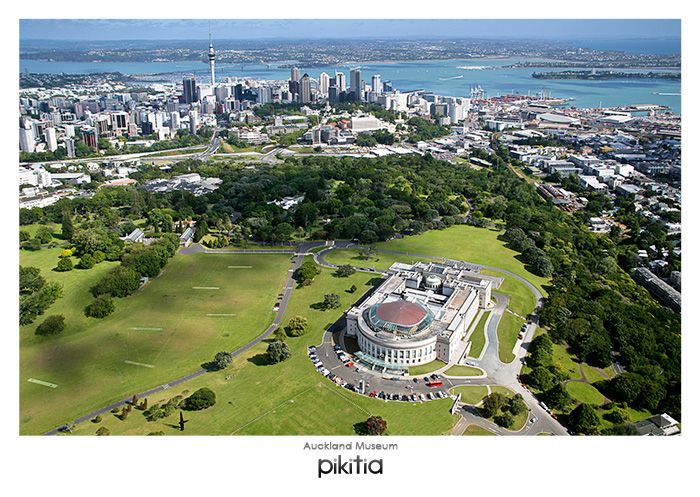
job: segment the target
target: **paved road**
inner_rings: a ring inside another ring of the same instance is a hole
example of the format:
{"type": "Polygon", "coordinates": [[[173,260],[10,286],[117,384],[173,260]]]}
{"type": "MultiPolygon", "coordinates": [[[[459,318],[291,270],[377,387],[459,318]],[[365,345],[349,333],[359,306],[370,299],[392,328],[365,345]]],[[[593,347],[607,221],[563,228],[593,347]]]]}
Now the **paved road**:
{"type": "MultiPolygon", "coordinates": [[[[236,356],[248,350],[258,344],[269,336],[274,332],[281,322],[289,302],[294,285],[293,274],[299,268],[303,261],[304,257],[303,253],[308,252],[309,249],[323,243],[306,243],[298,245],[299,255],[295,255],[292,260],[291,269],[288,274],[284,284],[283,295],[279,303],[279,309],[273,321],[267,329],[259,336],[236,350],[232,351],[232,355],[236,356]]],[[[45,435],[54,435],[63,430],[68,426],[88,421],[96,416],[111,411],[111,409],[120,407],[130,401],[133,395],[110,404],[80,417],[68,424],[60,426],[45,433],[45,435]]],[[[189,374],[143,392],[136,394],[138,398],[143,398],[181,384],[205,374],[207,370],[201,368],[189,374]]],[[[190,251],[185,253],[195,253],[190,251]]]]}

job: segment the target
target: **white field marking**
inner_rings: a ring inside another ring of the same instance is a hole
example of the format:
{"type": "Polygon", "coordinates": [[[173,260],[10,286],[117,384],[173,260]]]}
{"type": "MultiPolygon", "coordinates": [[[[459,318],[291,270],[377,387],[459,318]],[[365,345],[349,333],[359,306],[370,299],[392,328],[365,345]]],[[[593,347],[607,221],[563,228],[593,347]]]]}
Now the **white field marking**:
{"type": "Polygon", "coordinates": [[[155,367],[154,365],[137,362],[133,361],[125,360],[124,363],[132,365],[150,368],[154,368],[155,367]]]}
{"type": "Polygon", "coordinates": [[[32,378],[30,378],[26,381],[37,384],[51,388],[55,388],[59,385],[52,383],[32,378]]]}
{"type": "Polygon", "coordinates": [[[235,313],[209,313],[205,316],[214,317],[232,316],[236,316],[236,314],[235,313]]]}
{"type": "Polygon", "coordinates": [[[228,268],[231,269],[252,269],[253,267],[254,266],[246,265],[229,265],[228,268]]]}
{"type": "Polygon", "coordinates": [[[200,290],[218,290],[221,288],[219,287],[205,287],[195,286],[191,288],[193,289],[200,290]]]}
{"type": "Polygon", "coordinates": [[[148,331],[161,331],[164,329],[161,327],[130,327],[129,330],[148,331]]]}

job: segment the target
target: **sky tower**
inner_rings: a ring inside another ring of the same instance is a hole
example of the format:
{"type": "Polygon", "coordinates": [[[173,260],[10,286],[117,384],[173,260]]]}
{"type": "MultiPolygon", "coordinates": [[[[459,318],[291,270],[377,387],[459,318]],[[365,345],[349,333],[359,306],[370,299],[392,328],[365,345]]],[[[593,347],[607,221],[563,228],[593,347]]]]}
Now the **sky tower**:
{"type": "Polygon", "coordinates": [[[209,35],[210,41],[208,53],[208,57],[211,75],[211,83],[213,87],[215,84],[215,52],[213,47],[212,38],[211,31],[209,35]]]}

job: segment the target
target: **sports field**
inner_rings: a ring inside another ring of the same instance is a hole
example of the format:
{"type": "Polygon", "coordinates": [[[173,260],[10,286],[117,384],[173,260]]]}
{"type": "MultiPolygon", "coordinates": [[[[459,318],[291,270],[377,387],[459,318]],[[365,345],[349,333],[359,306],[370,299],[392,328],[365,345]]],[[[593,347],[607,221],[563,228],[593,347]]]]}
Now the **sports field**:
{"type": "MultiPolygon", "coordinates": [[[[290,304],[285,315],[286,320],[296,315],[306,316],[309,321],[309,330],[303,337],[285,339],[292,350],[292,358],[275,365],[265,365],[261,360],[268,343],[262,343],[235,359],[232,365],[224,371],[208,373],[171,391],[167,391],[148,399],[150,405],[159,400],[166,400],[185,389],[190,392],[203,386],[211,388],[217,396],[217,405],[203,411],[186,413],[186,418],[191,420],[182,434],[291,435],[349,435],[354,434],[354,424],[364,422],[370,414],[383,416],[387,421],[389,434],[399,435],[438,435],[448,432],[457,419],[449,414],[451,399],[414,404],[408,403],[386,402],[353,393],[334,385],[316,372],[306,353],[307,347],[312,344],[318,344],[326,327],[332,323],[369,288],[372,276],[358,272],[347,279],[335,277],[332,270],[323,269],[310,286],[294,290],[290,304]],[[331,292],[340,295],[341,305],[339,309],[324,311],[310,307],[323,299],[323,294],[331,292]],[[359,288],[354,294],[345,292],[353,283],[359,288]]],[[[101,425],[108,427],[112,434],[146,434],[153,431],[163,431],[169,435],[181,434],[174,426],[177,414],[159,421],[147,422],[140,411],[134,411],[124,422],[111,415],[104,415],[102,424],[84,423],[73,433],[91,435],[101,425]]]]}
{"type": "MultiPolygon", "coordinates": [[[[96,271],[108,271],[105,262],[82,274],[79,270],[52,274],[68,288],[74,288],[48,310],[46,314],[63,313],[66,317],[67,328],[59,337],[41,338],[33,336],[35,325],[21,328],[20,369],[20,433],[38,434],[109,403],[195,371],[218,351],[235,349],[262,333],[274,318],[273,305],[291,266],[289,255],[223,254],[175,255],[161,275],[130,297],[116,300],[116,311],[105,319],[79,318],[89,298],[90,278],[98,279],[96,271]],[[50,388],[28,381],[29,377],[54,384],[57,388],[50,388]],[[231,269],[227,266],[252,266],[254,269],[231,269]]],[[[37,258],[46,255],[41,251],[30,255],[37,258]]],[[[22,263],[40,265],[28,259],[22,263]]]]}

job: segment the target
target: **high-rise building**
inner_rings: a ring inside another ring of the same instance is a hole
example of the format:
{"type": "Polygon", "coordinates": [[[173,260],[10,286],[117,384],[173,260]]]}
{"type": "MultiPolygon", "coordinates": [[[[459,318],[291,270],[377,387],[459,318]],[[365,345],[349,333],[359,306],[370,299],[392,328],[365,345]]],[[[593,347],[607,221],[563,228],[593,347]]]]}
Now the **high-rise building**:
{"type": "Polygon", "coordinates": [[[228,86],[225,86],[221,85],[223,86],[218,86],[214,88],[214,92],[215,98],[217,103],[222,103],[229,97],[230,93],[229,88],[228,86]]]}
{"type": "Polygon", "coordinates": [[[69,158],[75,158],[76,155],[75,150],[75,142],[74,140],[70,138],[66,138],[64,141],[65,146],[68,159],[69,158]]]}
{"type": "Polygon", "coordinates": [[[389,93],[393,92],[393,85],[391,81],[384,81],[382,87],[383,85],[383,93],[389,93]]]}
{"type": "Polygon", "coordinates": [[[335,78],[336,80],[336,85],[338,89],[338,93],[347,91],[346,90],[346,81],[344,73],[340,72],[336,72],[335,78]]]}
{"type": "Polygon", "coordinates": [[[198,100],[197,94],[196,81],[195,76],[183,78],[183,100],[185,104],[190,104],[198,100]]]}
{"type": "Polygon", "coordinates": [[[97,150],[98,146],[97,132],[93,127],[85,126],[80,128],[80,136],[82,140],[86,145],[95,150],[97,150]]]}
{"type": "Polygon", "coordinates": [[[333,85],[329,87],[328,96],[328,101],[331,103],[335,103],[338,101],[339,95],[338,87],[335,85],[333,85]]]}
{"type": "Polygon", "coordinates": [[[240,83],[234,86],[234,96],[235,100],[239,101],[243,99],[243,85],[240,83]]]}
{"type": "Polygon", "coordinates": [[[292,67],[294,68],[291,68],[291,72],[290,81],[300,81],[301,78],[300,73],[300,69],[296,67],[292,67]]]}
{"type": "Polygon", "coordinates": [[[192,110],[189,112],[190,126],[190,133],[192,134],[196,134],[198,126],[199,126],[199,115],[197,110],[192,110]]]}
{"type": "Polygon", "coordinates": [[[24,152],[34,152],[35,148],[35,139],[34,128],[31,122],[24,118],[20,119],[20,150],[24,152]]]}
{"type": "Polygon", "coordinates": [[[209,36],[210,40],[208,54],[208,58],[209,62],[211,77],[211,83],[213,87],[215,84],[215,52],[213,46],[212,37],[211,32],[209,36]]]}
{"type": "Polygon", "coordinates": [[[309,75],[305,73],[302,77],[300,81],[299,88],[299,103],[311,103],[311,83],[309,75]]]}
{"type": "Polygon", "coordinates": [[[330,79],[328,74],[324,72],[322,72],[319,76],[319,88],[318,86],[319,92],[323,95],[327,95],[328,93],[330,79]]]}
{"type": "Polygon", "coordinates": [[[350,69],[350,91],[354,93],[356,101],[360,99],[358,97],[361,90],[361,71],[358,67],[358,69],[350,69]]]}
{"type": "Polygon", "coordinates": [[[263,105],[272,102],[272,87],[262,86],[257,89],[258,98],[257,103],[258,103],[263,105]]]}
{"type": "Polygon", "coordinates": [[[171,112],[170,115],[170,128],[174,130],[178,130],[180,126],[180,116],[179,112],[171,112]]]}
{"type": "Polygon", "coordinates": [[[52,152],[58,148],[56,135],[56,131],[54,127],[47,127],[44,132],[44,136],[48,150],[52,152]]]}
{"type": "Polygon", "coordinates": [[[376,93],[377,94],[381,94],[383,89],[382,86],[381,80],[381,76],[377,74],[372,76],[372,84],[371,82],[372,88],[372,92],[376,93]]]}

